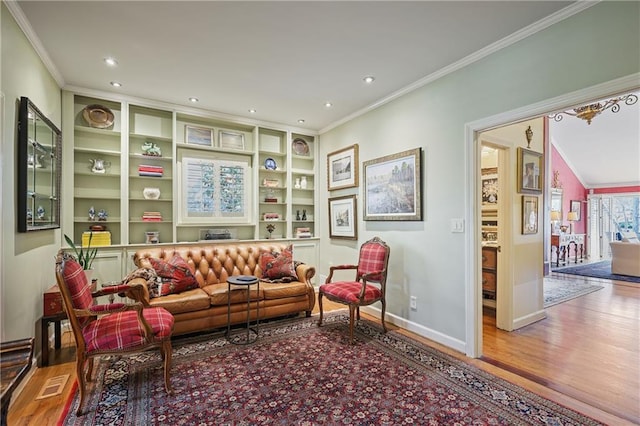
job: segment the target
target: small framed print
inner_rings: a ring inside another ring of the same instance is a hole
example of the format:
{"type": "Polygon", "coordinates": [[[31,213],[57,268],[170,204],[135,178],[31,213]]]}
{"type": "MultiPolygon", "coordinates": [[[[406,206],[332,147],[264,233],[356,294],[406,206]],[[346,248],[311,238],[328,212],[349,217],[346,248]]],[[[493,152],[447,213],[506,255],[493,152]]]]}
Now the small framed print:
{"type": "Polygon", "coordinates": [[[522,196],[522,235],[532,234],[536,234],[538,231],[538,196],[522,196]]]}
{"type": "Polygon", "coordinates": [[[226,149],[241,150],[245,150],[244,138],[244,134],[239,132],[235,132],[224,130],[219,130],[219,142],[220,148],[226,149]]]}
{"type": "Polygon", "coordinates": [[[327,154],[327,164],[328,190],[333,190],[358,186],[358,143],[340,150],[327,154]]]}
{"type": "Polygon", "coordinates": [[[213,130],[209,128],[196,127],[187,125],[185,128],[185,143],[190,144],[211,147],[213,146],[213,130]]]}
{"type": "Polygon", "coordinates": [[[542,154],[534,151],[519,147],[518,150],[518,192],[522,193],[541,194],[542,192],[543,169],[542,160],[542,154]]]}
{"type": "Polygon", "coordinates": [[[581,219],[581,201],[579,200],[571,200],[570,203],[570,212],[574,212],[577,213],[577,219],[575,220],[580,221],[581,219]]]}
{"type": "Polygon", "coordinates": [[[329,199],[329,234],[330,238],[338,238],[356,240],[357,238],[357,233],[356,210],[357,208],[355,195],[351,195],[347,196],[339,197],[329,199]]]}

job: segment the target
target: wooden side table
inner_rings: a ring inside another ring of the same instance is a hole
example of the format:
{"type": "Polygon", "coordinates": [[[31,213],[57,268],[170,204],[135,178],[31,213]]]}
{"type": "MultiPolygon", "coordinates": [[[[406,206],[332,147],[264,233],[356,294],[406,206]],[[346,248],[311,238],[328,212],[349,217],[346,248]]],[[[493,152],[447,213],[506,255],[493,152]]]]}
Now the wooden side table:
{"type": "Polygon", "coordinates": [[[56,314],[44,316],[40,319],[40,324],[41,328],[40,332],[41,342],[41,358],[39,366],[41,367],[49,365],[49,324],[54,323],[54,349],[61,349],[61,321],[68,319],[66,314],[64,311],[56,314]]]}

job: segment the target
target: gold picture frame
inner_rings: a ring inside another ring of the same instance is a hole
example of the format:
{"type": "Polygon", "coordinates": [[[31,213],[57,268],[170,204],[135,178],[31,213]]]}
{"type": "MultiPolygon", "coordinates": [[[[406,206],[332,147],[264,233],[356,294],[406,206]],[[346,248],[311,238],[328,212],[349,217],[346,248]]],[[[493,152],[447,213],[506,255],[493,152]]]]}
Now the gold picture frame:
{"type": "Polygon", "coordinates": [[[518,147],[517,175],[518,179],[518,193],[538,194],[542,194],[543,176],[543,167],[542,154],[522,147],[518,147]]]}
{"type": "Polygon", "coordinates": [[[533,234],[537,234],[538,230],[538,196],[528,196],[522,195],[522,234],[525,235],[533,234]]]}

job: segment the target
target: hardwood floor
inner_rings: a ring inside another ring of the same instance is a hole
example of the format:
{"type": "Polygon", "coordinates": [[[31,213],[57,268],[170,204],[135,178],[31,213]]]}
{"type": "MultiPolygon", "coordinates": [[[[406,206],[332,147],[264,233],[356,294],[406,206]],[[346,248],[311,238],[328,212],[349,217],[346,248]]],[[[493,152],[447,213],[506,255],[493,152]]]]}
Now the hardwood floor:
{"type": "Polygon", "coordinates": [[[640,423],[640,285],[628,282],[604,280],[553,273],[552,278],[586,282],[602,285],[603,289],[545,309],[548,318],[513,332],[506,332],[495,328],[495,312],[485,311],[483,329],[483,360],[513,372],[597,408],[635,423],[640,423]]]}
{"type": "MultiPolygon", "coordinates": [[[[640,354],[639,334],[640,314],[640,286],[627,283],[598,280],[605,288],[594,293],[548,308],[547,319],[510,333],[495,329],[495,319],[490,313],[484,317],[484,359],[470,359],[455,351],[387,323],[390,328],[424,342],[524,388],[611,425],[637,424],[640,420],[639,408],[640,354]]],[[[37,369],[9,410],[8,425],[55,425],[69,396],[75,377],[74,350],[64,347],[53,360],[59,364],[37,369]],[[62,374],[71,375],[62,394],[42,400],[34,400],[46,379],[62,374]]],[[[344,308],[343,306],[324,300],[325,311],[344,308]]],[[[71,344],[71,333],[64,333],[63,344],[71,344]]],[[[374,321],[379,319],[363,314],[374,321]]],[[[577,278],[565,275],[569,279],[577,278]]]]}

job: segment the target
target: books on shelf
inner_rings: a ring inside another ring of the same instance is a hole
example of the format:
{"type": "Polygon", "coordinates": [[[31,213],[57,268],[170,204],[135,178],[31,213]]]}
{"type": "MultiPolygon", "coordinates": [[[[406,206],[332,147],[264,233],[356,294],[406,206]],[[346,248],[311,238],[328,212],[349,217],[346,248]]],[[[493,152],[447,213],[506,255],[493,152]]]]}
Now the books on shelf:
{"type": "Polygon", "coordinates": [[[144,212],[142,216],[142,221],[147,222],[161,222],[162,220],[162,216],[160,212],[144,212]]]}
{"type": "Polygon", "coordinates": [[[309,227],[298,227],[296,228],[295,229],[295,237],[298,238],[310,238],[313,236],[309,227]]]}
{"type": "Polygon", "coordinates": [[[163,177],[163,167],[161,166],[145,165],[139,165],[138,168],[138,172],[139,176],[163,177]]]}
{"type": "Polygon", "coordinates": [[[110,231],[85,231],[82,235],[82,246],[85,247],[89,246],[89,240],[91,237],[91,247],[100,246],[107,246],[111,245],[111,235],[110,231]]]}

